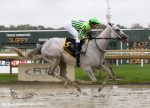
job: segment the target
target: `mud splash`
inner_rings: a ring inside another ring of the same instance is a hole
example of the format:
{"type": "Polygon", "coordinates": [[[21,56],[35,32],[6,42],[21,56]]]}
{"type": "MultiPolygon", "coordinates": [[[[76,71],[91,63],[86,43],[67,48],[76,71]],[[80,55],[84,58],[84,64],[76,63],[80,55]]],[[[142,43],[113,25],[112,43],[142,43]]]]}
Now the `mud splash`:
{"type": "Polygon", "coordinates": [[[64,89],[62,85],[44,84],[37,84],[35,85],[31,84],[27,84],[25,85],[1,85],[0,90],[0,107],[3,108],[31,108],[29,107],[36,108],[136,108],[149,108],[150,104],[150,85],[132,85],[116,86],[118,85],[109,86],[105,87],[99,94],[97,91],[97,86],[91,86],[93,85],[85,86],[81,86],[82,92],[82,93],[77,92],[75,88],[73,87],[68,87],[68,89],[64,89]]]}

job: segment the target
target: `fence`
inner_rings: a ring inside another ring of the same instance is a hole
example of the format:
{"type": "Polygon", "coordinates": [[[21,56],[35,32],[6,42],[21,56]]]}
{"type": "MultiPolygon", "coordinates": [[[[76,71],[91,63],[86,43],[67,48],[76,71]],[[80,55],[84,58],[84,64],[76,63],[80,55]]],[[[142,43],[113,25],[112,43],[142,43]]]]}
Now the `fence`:
{"type": "MultiPolygon", "coordinates": [[[[116,62],[117,67],[119,64],[118,60],[119,62],[119,60],[122,61],[122,59],[130,59],[131,61],[136,60],[138,60],[138,63],[142,64],[141,65],[142,68],[143,66],[143,65],[145,61],[145,60],[149,60],[150,58],[150,50],[146,49],[142,49],[144,50],[107,50],[105,56],[106,59],[109,60],[115,60],[116,62]]],[[[11,61],[16,60],[20,60],[20,59],[16,53],[12,52],[0,52],[0,60],[9,60],[7,61],[14,63],[11,61]]],[[[12,76],[12,69],[14,66],[10,64],[10,76],[12,76]]],[[[39,63],[34,59],[30,61],[32,62],[30,63],[39,63]]],[[[38,55],[38,59],[41,59],[40,55],[39,57],[38,55]]],[[[28,63],[24,61],[23,63],[28,63]]],[[[15,66],[15,63],[14,64],[15,66]]]]}
{"type": "Polygon", "coordinates": [[[142,68],[144,63],[148,63],[150,58],[150,50],[146,49],[136,49],[134,50],[107,50],[105,56],[106,59],[115,59],[116,61],[116,65],[118,66],[119,64],[118,62],[119,58],[122,64],[122,59],[130,60],[130,63],[135,64],[140,63],[142,68]]]}

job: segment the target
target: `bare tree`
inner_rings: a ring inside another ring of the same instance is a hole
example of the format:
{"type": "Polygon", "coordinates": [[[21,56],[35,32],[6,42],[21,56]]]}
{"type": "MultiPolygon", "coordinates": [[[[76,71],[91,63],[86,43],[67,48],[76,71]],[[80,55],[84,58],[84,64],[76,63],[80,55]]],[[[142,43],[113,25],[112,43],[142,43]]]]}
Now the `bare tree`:
{"type": "Polygon", "coordinates": [[[140,29],[144,27],[138,23],[135,23],[131,25],[131,28],[134,29],[140,29]]]}

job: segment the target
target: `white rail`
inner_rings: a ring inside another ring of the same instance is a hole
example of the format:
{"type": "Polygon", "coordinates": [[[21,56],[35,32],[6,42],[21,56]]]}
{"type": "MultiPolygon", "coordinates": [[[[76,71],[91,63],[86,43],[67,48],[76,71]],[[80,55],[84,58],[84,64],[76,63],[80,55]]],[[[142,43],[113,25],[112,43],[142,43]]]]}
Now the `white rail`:
{"type": "MultiPolygon", "coordinates": [[[[106,50],[105,57],[107,59],[150,59],[150,50],[146,49],[142,49],[144,50],[106,50]]],[[[5,59],[9,60],[10,59],[20,59],[16,53],[12,52],[0,52],[0,59],[5,59]]],[[[40,59],[40,55],[39,54],[38,59],[40,59]]]]}

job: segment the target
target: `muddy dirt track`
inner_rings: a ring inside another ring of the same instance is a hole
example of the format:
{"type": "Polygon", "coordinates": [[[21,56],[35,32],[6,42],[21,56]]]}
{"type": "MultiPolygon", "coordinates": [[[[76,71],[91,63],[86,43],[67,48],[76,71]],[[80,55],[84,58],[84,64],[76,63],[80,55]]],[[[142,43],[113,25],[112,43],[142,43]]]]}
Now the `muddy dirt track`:
{"type": "Polygon", "coordinates": [[[47,84],[49,83],[44,84],[44,83],[40,84],[36,83],[31,83],[33,84],[9,84],[5,85],[5,84],[0,85],[0,108],[150,108],[150,85],[119,85],[121,86],[116,85],[112,85],[106,86],[99,94],[97,91],[97,85],[80,85],[81,89],[82,89],[82,93],[76,92],[76,88],[69,86],[68,89],[64,89],[62,85],[58,84],[47,84]]]}

